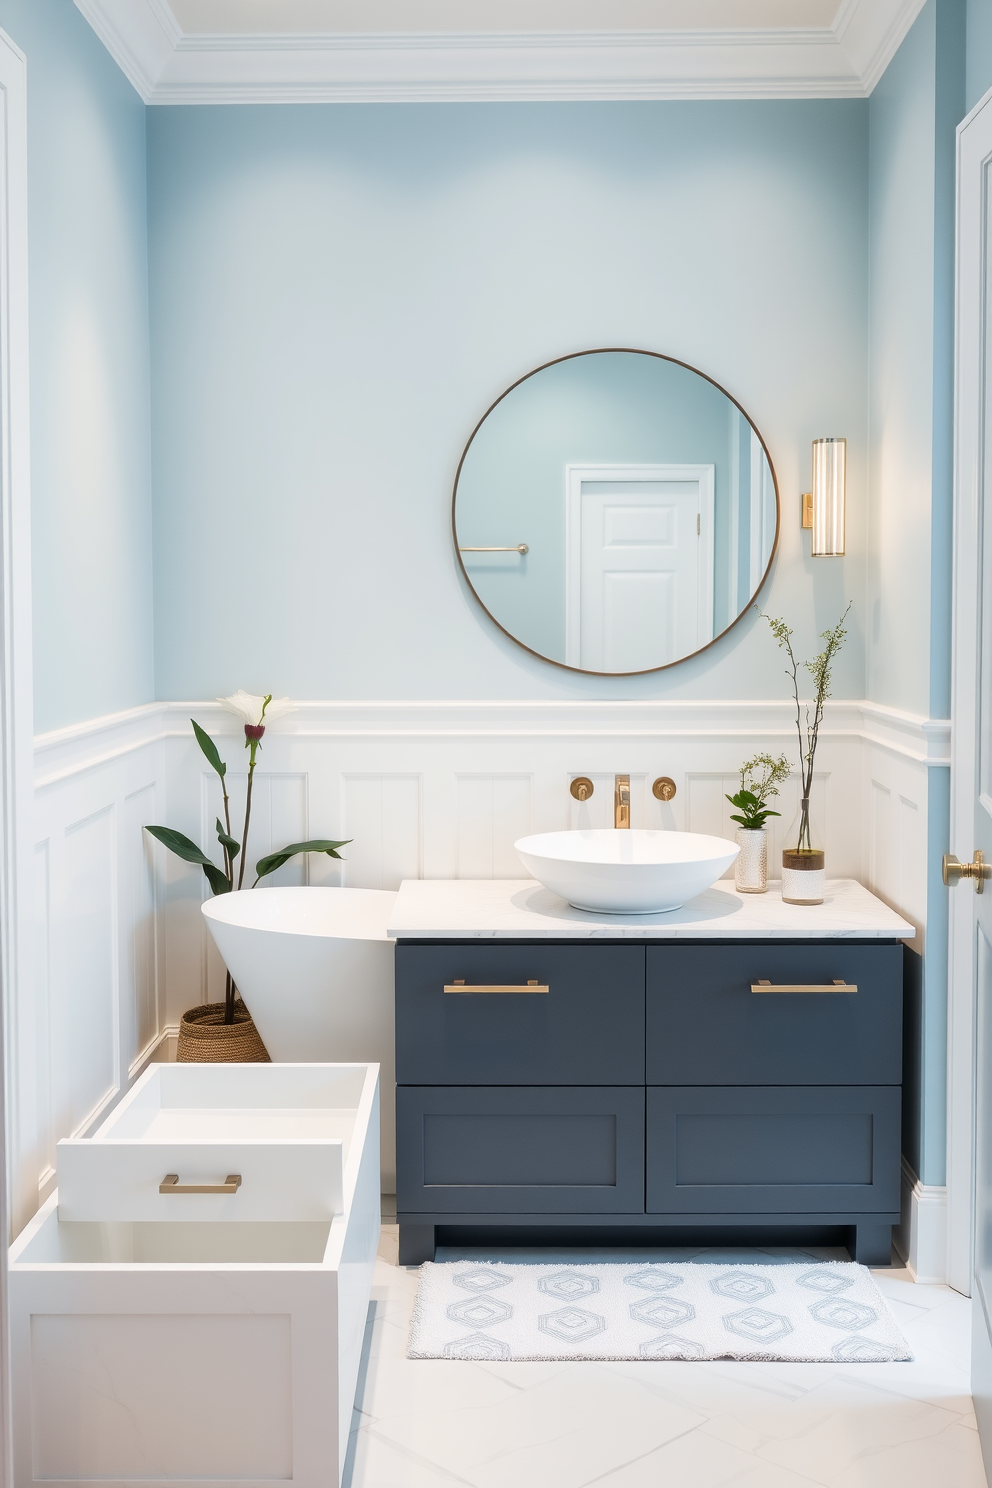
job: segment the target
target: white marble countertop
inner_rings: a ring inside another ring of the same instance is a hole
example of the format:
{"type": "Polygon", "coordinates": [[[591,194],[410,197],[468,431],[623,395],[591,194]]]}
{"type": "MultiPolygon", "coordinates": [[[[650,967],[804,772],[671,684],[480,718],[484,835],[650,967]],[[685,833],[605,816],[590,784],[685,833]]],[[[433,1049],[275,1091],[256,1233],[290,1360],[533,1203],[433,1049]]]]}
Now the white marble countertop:
{"type": "Polygon", "coordinates": [[[737,894],[731,880],[722,880],[677,910],[649,915],[614,915],[578,910],[533,880],[512,880],[404,880],[401,885],[386,933],[399,939],[586,938],[633,939],[816,939],[820,938],[901,939],[914,937],[915,928],[855,880],[828,881],[825,901],[816,907],[783,904],[779,882],[771,882],[766,894],[737,894]]]}

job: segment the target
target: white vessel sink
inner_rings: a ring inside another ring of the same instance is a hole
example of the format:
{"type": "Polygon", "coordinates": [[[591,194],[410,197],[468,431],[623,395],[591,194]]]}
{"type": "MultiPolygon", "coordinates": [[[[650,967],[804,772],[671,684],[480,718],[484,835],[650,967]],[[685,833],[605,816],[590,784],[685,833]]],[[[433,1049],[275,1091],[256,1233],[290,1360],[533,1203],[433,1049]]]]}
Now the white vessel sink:
{"type": "Polygon", "coordinates": [[[734,861],[739,851],[737,845],[723,838],[689,832],[627,829],[597,829],[555,832],[528,836],[517,841],[514,846],[527,869],[544,887],[560,895],[575,908],[619,914],[646,914],[676,909],[712,885],[734,861]]]}

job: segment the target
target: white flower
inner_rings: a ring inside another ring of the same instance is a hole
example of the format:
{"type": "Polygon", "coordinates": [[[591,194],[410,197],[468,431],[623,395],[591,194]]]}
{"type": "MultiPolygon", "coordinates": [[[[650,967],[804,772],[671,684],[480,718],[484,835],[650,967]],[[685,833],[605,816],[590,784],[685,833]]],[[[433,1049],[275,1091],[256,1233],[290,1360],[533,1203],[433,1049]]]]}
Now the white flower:
{"type": "Polygon", "coordinates": [[[271,699],[266,706],[266,697],[249,694],[242,689],[230,697],[216,699],[230,712],[241,719],[246,726],[256,728],[262,724],[264,709],[264,723],[268,726],[273,720],[294,710],[289,698],[271,699]]]}

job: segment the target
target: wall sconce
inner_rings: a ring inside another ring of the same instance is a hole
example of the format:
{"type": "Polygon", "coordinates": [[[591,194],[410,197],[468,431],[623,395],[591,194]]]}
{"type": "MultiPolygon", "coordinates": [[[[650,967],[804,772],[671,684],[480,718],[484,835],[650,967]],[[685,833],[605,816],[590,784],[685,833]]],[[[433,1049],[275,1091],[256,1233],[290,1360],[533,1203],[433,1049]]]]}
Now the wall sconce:
{"type": "Polygon", "coordinates": [[[802,494],[802,527],[812,529],[811,556],[843,556],[845,552],[846,463],[846,438],[823,438],[812,441],[812,492],[802,494]]]}

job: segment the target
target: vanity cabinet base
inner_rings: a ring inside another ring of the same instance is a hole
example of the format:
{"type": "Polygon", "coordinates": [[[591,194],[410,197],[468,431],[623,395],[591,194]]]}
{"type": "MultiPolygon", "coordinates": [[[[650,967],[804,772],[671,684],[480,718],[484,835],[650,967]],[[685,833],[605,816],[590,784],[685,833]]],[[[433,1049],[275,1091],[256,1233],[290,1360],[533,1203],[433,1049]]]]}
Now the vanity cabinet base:
{"type": "Polygon", "coordinates": [[[593,1259],[597,1250],[627,1248],[796,1248],[846,1247],[853,1260],[873,1268],[892,1264],[892,1229],[900,1220],[899,1214],[832,1214],[776,1214],[716,1217],[710,1214],[678,1216],[678,1223],[664,1223],[664,1216],[555,1216],[543,1221],[532,1215],[443,1214],[399,1216],[399,1265],[414,1267],[433,1260],[438,1246],[455,1248],[588,1249],[593,1259]]]}

